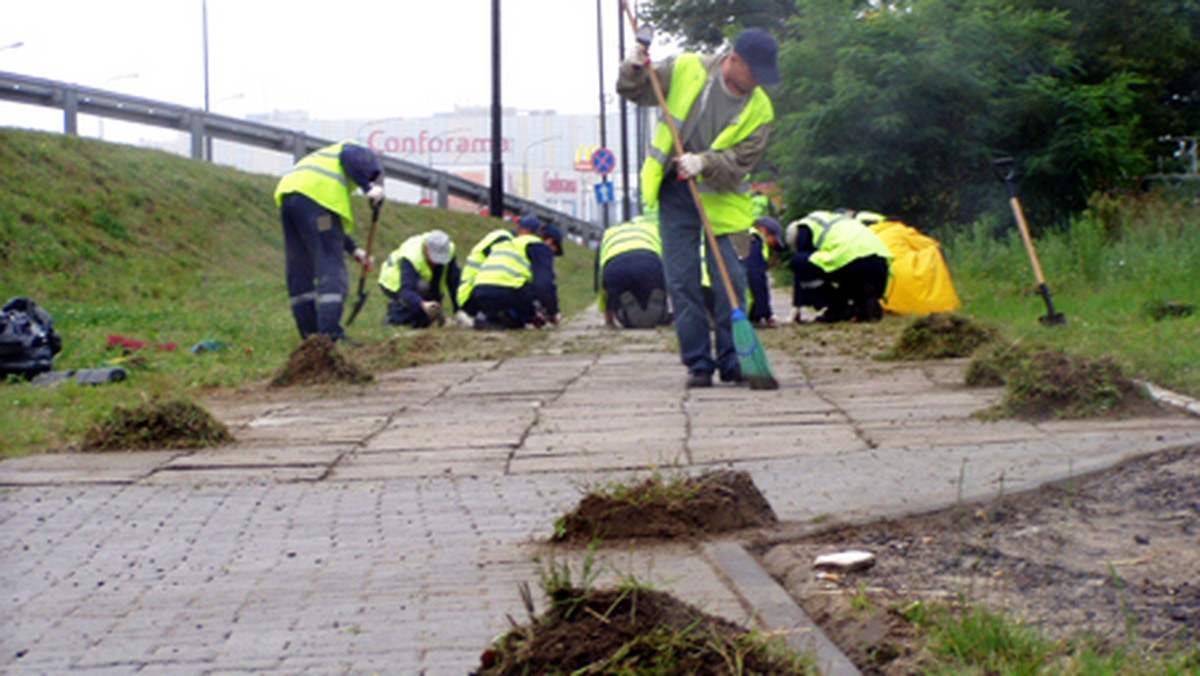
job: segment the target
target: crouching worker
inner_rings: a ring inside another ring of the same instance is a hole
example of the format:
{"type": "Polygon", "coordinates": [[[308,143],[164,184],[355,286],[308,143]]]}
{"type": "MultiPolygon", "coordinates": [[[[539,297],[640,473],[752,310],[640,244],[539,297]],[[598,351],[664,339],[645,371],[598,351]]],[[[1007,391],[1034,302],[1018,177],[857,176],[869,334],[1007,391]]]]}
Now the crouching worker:
{"type": "Polygon", "coordinates": [[[599,267],[601,279],[598,306],[604,313],[606,327],[618,324],[625,328],[650,328],[669,323],[666,283],[662,258],[662,247],[657,220],[654,215],[644,214],[629,222],[610,228],[604,232],[599,251],[599,267]]]}
{"type": "Polygon", "coordinates": [[[538,230],[538,234],[520,234],[509,240],[495,243],[476,276],[470,298],[471,307],[476,311],[474,325],[476,329],[518,329],[530,324],[539,327],[547,323],[557,323],[559,310],[553,257],[562,254],[562,233],[556,226],[543,224],[538,230]]]}
{"type": "Polygon", "coordinates": [[[851,216],[827,211],[816,211],[788,225],[786,236],[790,248],[796,252],[789,263],[794,276],[794,321],[800,321],[800,307],[807,306],[825,310],[816,320],[827,324],[850,320],[865,322],[881,320],[883,312],[880,301],[887,288],[893,254],[873,231],[851,216]]]}
{"type": "Polygon", "coordinates": [[[746,255],[740,258],[747,277],[748,305],[748,317],[750,321],[764,328],[775,328],[778,324],[771,302],[769,271],[772,252],[781,252],[784,248],[784,236],[783,229],[775,219],[769,216],[760,216],[755,222],[751,232],[749,247],[746,255]]]}
{"type": "Polygon", "coordinates": [[[381,267],[379,284],[383,292],[390,300],[387,313],[387,322],[394,325],[405,325],[415,328],[425,328],[435,323],[440,325],[445,322],[442,306],[443,298],[448,298],[456,312],[458,308],[456,294],[460,273],[455,256],[455,248],[449,236],[441,230],[434,230],[408,238],[390,254],[381,267]]]}

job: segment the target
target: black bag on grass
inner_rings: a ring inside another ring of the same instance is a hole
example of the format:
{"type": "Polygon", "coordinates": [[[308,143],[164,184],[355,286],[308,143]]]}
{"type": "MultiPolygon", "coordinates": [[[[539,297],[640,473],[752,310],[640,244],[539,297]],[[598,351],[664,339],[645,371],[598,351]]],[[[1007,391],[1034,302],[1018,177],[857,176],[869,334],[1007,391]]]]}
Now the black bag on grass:
{"type": "Polygon", "coordinates": [[[28,379],[52,369],[53,357],[62,350],[61,336],[54,330],[51,315],[29,298],[18,297],[9,301],[0,313],[0,379],[14,374],[28,379]]]}

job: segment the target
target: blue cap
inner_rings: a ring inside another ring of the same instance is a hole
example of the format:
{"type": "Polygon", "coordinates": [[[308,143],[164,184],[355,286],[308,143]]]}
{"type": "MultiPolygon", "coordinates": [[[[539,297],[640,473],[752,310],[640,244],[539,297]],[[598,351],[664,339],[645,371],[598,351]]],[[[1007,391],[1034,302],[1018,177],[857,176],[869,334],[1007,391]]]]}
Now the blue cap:
{"type": "Polygon", "coordinates": [[[734,44],[734,51],[749,67],[756,81],[762,85],[771,85],[779,83],[781,79],[777,66],[778,45],[771,35],[760,29],[746,29],[738,36],[734,44]]]}
{"type": "Polygon", "coordinates": [[[535,234],[543,238],[548,238],[552,240],[554,244],[553,249],[556,256],[563,256],[563,235],[561,229],[551,224],[543,224],[535,234]]]}
{"type": "Polygon", "coordinates": [[[543,222],[534,215],[529,215],[525,216],[521,216],[518,221],[517,226],[534,234],[540,234],[539,230],[544,227],[543,222]]]}

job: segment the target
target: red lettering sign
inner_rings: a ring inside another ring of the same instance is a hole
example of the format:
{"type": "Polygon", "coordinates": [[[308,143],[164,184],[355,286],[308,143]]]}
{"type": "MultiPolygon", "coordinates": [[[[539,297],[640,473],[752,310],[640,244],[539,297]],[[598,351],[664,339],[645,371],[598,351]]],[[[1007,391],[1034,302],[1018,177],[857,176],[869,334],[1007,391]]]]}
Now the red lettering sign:
{"type": "MultiPolygon", "coordinates": [[[[491,138],[448,135],[443,132],[431,135],[428,130],[421,130],[417,136],[403,136],[389,135],[384,129],[374,129],[367,136],[367,144],[374,152],[405,156],[409,155],[430,156],[437,154],[491,154],[492,142],[491,138]]],[[[502,140],[501,152],[509,152],[513,142],[505,136],[502,140]]]]}
{"type": "Polygon", "coordinates": [[[578,184],[576,180],[559,178],[556,174],[548,171],[543,172],[543,190],[548,193],[560,194],[561,193],[571,193],[573,194],[578,192],[578,184]]]}

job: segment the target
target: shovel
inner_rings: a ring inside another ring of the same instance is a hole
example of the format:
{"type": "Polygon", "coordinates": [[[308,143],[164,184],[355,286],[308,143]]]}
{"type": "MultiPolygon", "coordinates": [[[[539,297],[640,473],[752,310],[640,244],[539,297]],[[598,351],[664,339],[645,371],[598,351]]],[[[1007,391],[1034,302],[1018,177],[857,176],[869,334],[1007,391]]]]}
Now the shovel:
{"type": "Polygon", "coordinates": [[[1038,283],[1039,291],[1043,298],[1047,309],[1047,314],[1039,318],[1040,323],[1048,326],[1061,325],[1067,323],[1064,314],[1055,311],[1041,265],[1038,259],[1023,212],[1012,181],[1014,176],[1015,164],[1012,157],[1004,157],[994,161],[993,165],[997,174],[1004,183],[1010,198],[1010,204],[1020,231],[1038,283]]]}
{"type": "Polygon", "coordinates": [[[362,264],[362,270],[357,289],[357,299],[345,324],[346,328],[351,325],[365,304],[367,297],[367,293],[365,285],[372,248],[382,202],[371,205],[372,213],[371,225],[369,230],[365,257],[362,264]]]}

